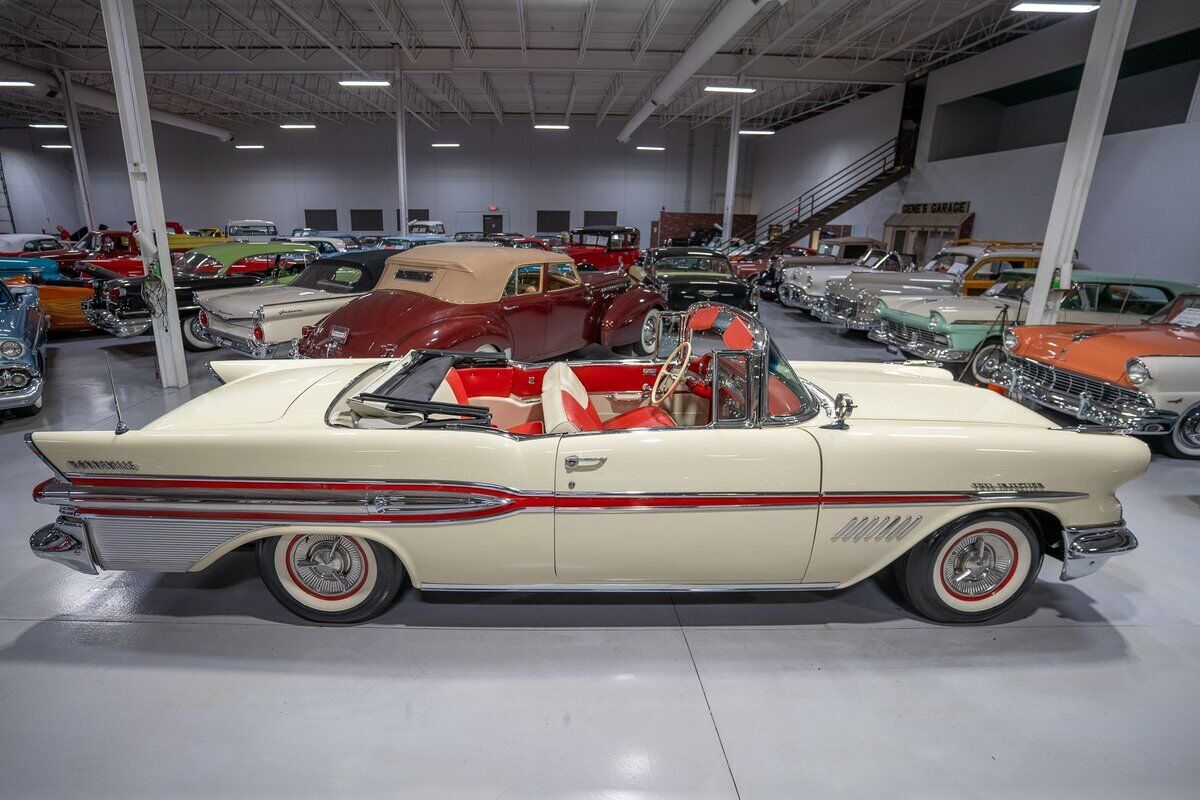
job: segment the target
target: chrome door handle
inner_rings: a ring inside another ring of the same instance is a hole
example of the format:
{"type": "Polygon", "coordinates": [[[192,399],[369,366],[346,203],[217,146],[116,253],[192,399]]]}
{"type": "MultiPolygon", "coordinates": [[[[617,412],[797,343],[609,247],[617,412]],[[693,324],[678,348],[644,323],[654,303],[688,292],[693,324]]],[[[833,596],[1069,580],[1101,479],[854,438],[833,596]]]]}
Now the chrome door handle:
{"type": "Polygon", "coordinates": [[[565,458],[564,465],[568,470],[572,470],[587,467],[599,467],[604,465],[607,461],[607,457],[582,457],[573,455],[565,458]]]}

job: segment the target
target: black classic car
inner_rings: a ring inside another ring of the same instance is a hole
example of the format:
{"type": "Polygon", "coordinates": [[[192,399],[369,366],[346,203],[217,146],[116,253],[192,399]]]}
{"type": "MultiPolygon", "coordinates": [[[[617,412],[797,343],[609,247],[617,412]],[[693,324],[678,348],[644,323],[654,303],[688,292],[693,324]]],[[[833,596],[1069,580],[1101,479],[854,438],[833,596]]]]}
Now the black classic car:
{"type": "Polygon", "coordinates": [[[736,276],[732,265],[725,255],[713,249],[698,247],[659,247],[648,251],[628,272],[632,278],[661,292],[667,299],[669,311],[684,311],[695,302],[718,302],[753,313],[757,311],[758,295],[751,282],[736,276]]]}
{"type": "MultiPolygon", "coordinates": [[[[245,243],[231,242],[196,248],[185,253],[172,269],[184,348],[193,351],[211,350],[216,346],[197,333],[199,307],[194,300],[194,291],[249,286],[268,281],[288,282],[320,255],[312,245],[289,242],[245,243]]],[[[147,332],[152,324],[150,310],[143,292],[145,276],[129,277],[92,267],[90,271],[93,277],[93,296],[82,303],[85,315],[92,325],[118,337],[138,336],[147,332]]]]}

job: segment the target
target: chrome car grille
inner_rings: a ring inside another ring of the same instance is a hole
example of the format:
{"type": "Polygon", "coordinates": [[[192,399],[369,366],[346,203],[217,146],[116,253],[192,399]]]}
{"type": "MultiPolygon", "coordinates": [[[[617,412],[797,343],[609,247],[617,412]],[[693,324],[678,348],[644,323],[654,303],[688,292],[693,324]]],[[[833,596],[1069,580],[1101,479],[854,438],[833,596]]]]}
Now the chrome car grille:
{"type": "Polygon", "coordinates": [[[828,297],[828,307],[829,311],[836,315],[848,317],[854,317],[856,312],[856,302],[842,296],[834,295],[828,297]]]}
{"type": "Polygon", "coordinates": [[[934,346],[945,345],[945,341],[930,331],[889,319],[883,319],[882,321],[889,338],[906,342],[914,342],[934,346]]]}
{"type": "Polygon", "coordinates": [[[1152,405],[1149,399],[1141,393],[1118,385],[1023,358],[1014,358],[1010,360],[1015,366],[1017,376],[1022,382],[1029,383],[1070,396],[1079,397],[1086,395],[1091,401],[1107,405],[1121,406],[1128,405],[1152,405]]]}

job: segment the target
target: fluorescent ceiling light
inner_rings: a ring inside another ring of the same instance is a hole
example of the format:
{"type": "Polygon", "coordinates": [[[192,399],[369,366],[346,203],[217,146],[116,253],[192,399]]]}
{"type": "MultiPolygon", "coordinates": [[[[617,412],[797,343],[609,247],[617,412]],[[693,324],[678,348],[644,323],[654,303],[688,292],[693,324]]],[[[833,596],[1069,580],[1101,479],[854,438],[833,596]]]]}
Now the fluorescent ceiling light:
{"type": "Polygon", "coordinates": [[[665,151],[666,148],[663,146],[637,146],[636,149],[642,151],[665,151]]]}
{"type": "Polygon", "coordinates": [[[28,127],[35,129],[67,129],[68,125],[60,123],[31,123],[28,127]]]}
{"type": "Polygon", "coordinates": [[[0,80],[0,87],[7,88],[26,88],[36,86],[32,82],[20,80],[0,80]]]}
{"type": "Polygon", "coordinates": [[[390,87],[390,81],[386,80],[361,79],[338,80],[339,85],[346,87],[390,87]]]}
{"type": "Polygon", "coordinates": [[[1100,7],[1098,3],[1045,2],[1044,2],[1021,2],[1012,7],[1013,12],[1061,13],[1089,13],[1095,11],[1100,7]]]}
{"type": "Polygon", "coordinates": [[[437,148],[457,148],[460,146],[459,143],[432,143],[430,147],[437,148]]]}
{"type": "Polygon", "coordinates": [[[278,125],[281,129],[290,130],[315,129],[317,125],[310,123],[287,123],[278,125]]]}
{"type": "Polygon", "coordinates": [[[725,93],[748,94],[756,92],[756,89],[752,87],[726,86],[709,85],[704,87],[706,92],[725,93]]]}
{"type": "Polygon", "coordinates": [[[244,150],[259,150],[264,149],[264,145],[260,144],[239,144],[235,145],[235,149],[244,150]]]}
{"type": "Polygon", "coordinates": [[[765,136],[774,135],[775,131],[771,130],[749,129],[741,129],[737,132],[741,135],[748,135],[765,136]]]}
{"type": "Polygon", "coordinates": [[[540,130],[569,130],[571,126],[564,124],[535,124],[533,127],[540,130]]]}
{"type": "Polygon", "coordinates": [[[40,146],[45,149],[53,149],[60,150],[71,149],[71,144],[44,144],[40,146]]]}

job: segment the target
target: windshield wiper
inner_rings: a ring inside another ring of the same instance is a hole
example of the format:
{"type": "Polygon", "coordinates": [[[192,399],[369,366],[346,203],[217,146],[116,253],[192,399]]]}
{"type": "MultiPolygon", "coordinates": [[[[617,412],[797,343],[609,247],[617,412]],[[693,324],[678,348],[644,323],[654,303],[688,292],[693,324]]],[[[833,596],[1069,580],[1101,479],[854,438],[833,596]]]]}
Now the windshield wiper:
{"type": "Polygon", "coordinates": [[[423,424],[433,427],[446,427],[462,425],[491,427],[492,412],[485,407],[400,398],[391,395],[375,393],[361,393],[353,399],[363,402],[375,402],[384,404],[385,410],[395,413],[415,413],[425,418],[423,424]],[[429,419],[433,415],[441,415],[454,417],[458,419],[437,420],[429,419]]]}

